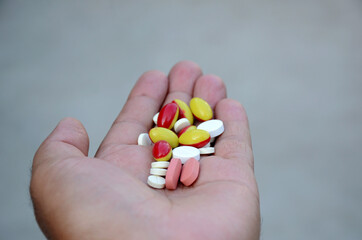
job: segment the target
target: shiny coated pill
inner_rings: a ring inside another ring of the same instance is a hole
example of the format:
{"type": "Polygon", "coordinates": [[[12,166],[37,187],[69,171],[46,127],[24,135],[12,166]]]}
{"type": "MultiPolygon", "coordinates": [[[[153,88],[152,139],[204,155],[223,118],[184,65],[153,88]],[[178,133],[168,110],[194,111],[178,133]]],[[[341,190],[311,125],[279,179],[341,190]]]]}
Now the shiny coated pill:
{"type": "Polygon", "coordinates": [[[156,162],[152,162],[151,164],[151,168],[168,168],[169,164],[169,162],[167,161],[160,161],[156,162]]]}
{"type": "Polygon", "coordinates": [[[174,125],[178,118],[179,114],[179,108],[177,104],[175,103],[169,103],[164,106],[159,113],[157,122],[157,126],[169,129],[172,129],[174,125]]]}
{"type": "Polygon", "coordinates": [[[187,118],[189,120],[190,124],[193,124],[194,120],[193,115],[190,108],[189,107],[185,102],[179,99],[175,99],[173,102],[177,104],[180,110],[179,114],[179,118],[187,118]]]}
{"type": "Polygon", "coordinates": [[[179,137],[184,133],[191,130],[197,129],[196,126],[192,125],[191,125],[189,126],[188,126],[184,128],[178,133],[178,137],[179,137]]]}
{"type": "Polygon", "coordinates": [[[172,159],[171,159],[169,167],[167,170],[166,176],[165,179],[165,184],[167,189],[172,190],[176,189],[179,179],[181,172],[182,164],[180,159],[174,158],[172,159]]]}
{"type": "Polygon", "coordinates": [[[162,176],[166,176],[167,169],[166,171],[166,169],[156,168],[152,168],[150,169],[150,173],[151,175],[162,176]]]}
{"type": "Polygon", "coordinates": [[[189,186],[193,184],[196,180],[198,178],[200,166],[198,161],[196,159],[192,158],[188,160],[187,160],[185,164],[183,165],[181,175],[180,180],[185,186],[189,186]]]}
{"type": "Polygon", "coordinates": [[[212,109],[211,108],[209,104],[204,100],[200,98],[196,97],[190,100],[190,108],[192,112],[195,117],[196,118],[201,121],[206,121],[212,119],[213,115],[212,109]]]}
{"type": "Polygon", "coordinates": [[[216,137],[220,135],[224,132],[224,126],[222,121],[217,119],[212,119],[214,120],[210,120],[203,122],[197,126],[197,129],[201,129],[206,131],[209,132],[209,133],[211,137],[212,138],[216,137]]]}
{"type": "Polygon", "coordinates": [[[196,130],[191,130],[184,133],[179,137],[179,143],[180,145],[191,146],[198,148],[200,148],[204,146],[209,143],[210,139],[210,135],[207,131],[198,129],[194,129],[196,130]]]}
{"type": "Polygon", "coordinates": [[[171,158],[172,154],[172,150],[171,145],[167,142],[163,140],[156,142],[153,147],[152,153],[153,157],[156,161],[167,161],[171,158]]]}
{"type": "Polygon", "coordinates": [[[152,144],[152,142],[150,138],[149,137],[148,133],[141,133],[138,138],[138,145],[147,146],[151,146],[152,144]]]}
{"type": "Polygon", "coordinates": [[[173,150],[173,158],[179,158],[183,165],[188,159],[192,158],[195,158],[196,160],[200,160],[200,150],[194,147],[188,146],[181,146],[174,149],[173,150]]]}
{"type": "Polygon", "coordinates": [[[172,131],[168,129],[160,127],[154,127],[156,128],[152,128],[149,132],[149,136],[152,142],[154,143],[158,141],[163,140],[167,141],[171,146],[173,148],[177,147],[179,144],[178,140],[178,136],[172,131]]]}
{"type": "Polygon", "coordinates": [[[177,121],[176,122],[174,126],[174,129],[177,134],[179,132],[186,127],[191,125],[188,119],[186,118],[182,118],[177,121]]]}
{"type": "Polygon", "coordinates": [[[165,187],[165,178],[158,176],[152,175],[151,174],[148,178],[147,182],[149,186],[153,187],[154,188],[161,189],[165,187]]]}

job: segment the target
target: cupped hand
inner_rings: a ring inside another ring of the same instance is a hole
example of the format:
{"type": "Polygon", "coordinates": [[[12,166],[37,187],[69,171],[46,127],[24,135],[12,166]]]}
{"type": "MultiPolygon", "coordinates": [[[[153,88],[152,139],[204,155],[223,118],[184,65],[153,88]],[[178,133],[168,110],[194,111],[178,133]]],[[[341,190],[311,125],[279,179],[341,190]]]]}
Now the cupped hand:
{"type": "Polygon", "coordinates": [[[34,157],[30,190],[36,217],[40,227],[46,236],[51,239],[241,239],[258,239],[260,228],[259,197],[253,169],[253,157],[247,116],[241,104],[233,100],[227,99],[225,85],[219,77],[212,75],[203,75],[200,69],[195,63],[184,61],[175,65],[167,76],[158,71],[150,71],[143,74],[136,83],[129,96],[125,105],[113,124],[94,157],[88,157],[88,136],[82,124],[77,120],[70,118],[63,119],[41,145],[34,157]],[[200,97],[206,100],[214,110],[215,117],[224,121],[225,131],[216,141],[214,155],[200,158],[200,175],[195,184],[190,187],[183,187],[180,183],[176,190],[158,190],[150,188],[146,183],[152,160],[152,147],[137,145],[138,134],[149,131],[152,126],[152,117],[165,104],[177,98],[187,102],[193,97],[200,97]]]}

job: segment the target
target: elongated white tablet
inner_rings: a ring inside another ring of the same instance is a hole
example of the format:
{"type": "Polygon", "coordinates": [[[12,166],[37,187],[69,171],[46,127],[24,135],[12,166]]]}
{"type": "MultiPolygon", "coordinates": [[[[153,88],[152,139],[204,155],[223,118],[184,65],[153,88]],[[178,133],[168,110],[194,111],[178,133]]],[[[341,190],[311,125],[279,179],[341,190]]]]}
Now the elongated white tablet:
{"type": "Polygon", "coordinates": [[[182,118],[177,121],[176,122],[174,126],[174,129],[176,133],[177,133],[183,129],[184,128],[191,125],[188,119],[186,118],[182,118]]]}
{"type": "Polygon", "coordinates": [[[214,147],[202,147],[204,148],[199,148],[200,152],[201,155],[212,154],[215,152],[214,147]]]}
{"type": "Polygon", "coordinates": [[[169,162],[167,161],[159,161],[155,162],[152,162],[151,164],[151,168],[168,168],[169,164],[169,162]]]}
{"type": "Polygon", "coordinates": [[[194,147],[188,146],[179,146],[181,147],[174,148],[172,154],[173,154],[173,158],[179,158],[183,165],[188,159],[193,158],[194,158],[199,161],[200,159],[200,150],[194,147]]]}
{"type": "Polygon", "coordinates": [[[147,180],[148,185],[154,188],[161,189],[165,187],[165,178],[159,176],[151,175],[148,178],[148,182],[147,180]]]}
{"type": "Polygon", "coordinates": [[[151,146],[152,144],[152,142],[150,138],[149,137],[148,133],[141,133],[138,138],[138,145],[147,146],[151,146]]]}
{"type": "Polygon", "coordinates": [[[166,171],[166,169],[156,168],[152,168],[150,169],[150,173],[151,175],[162,176],[166,176],[167,169],[166,171]]]}
{"type": "Polygon", "coordinates": [[[159,112],[155,114],[153,118],[154,123],[157,125],[158,118],[159,112]]]}
{"type": "Polygon", "coordinates": [[[214,120],[209,120],[204,122],[199,125],[198,125],[197,129],[205,130],[205,131],[209,132],[211,138],[216,137],[220,135],[224,132],[224,126],[222,121],[217,119],[212,119],[214,120]]]}

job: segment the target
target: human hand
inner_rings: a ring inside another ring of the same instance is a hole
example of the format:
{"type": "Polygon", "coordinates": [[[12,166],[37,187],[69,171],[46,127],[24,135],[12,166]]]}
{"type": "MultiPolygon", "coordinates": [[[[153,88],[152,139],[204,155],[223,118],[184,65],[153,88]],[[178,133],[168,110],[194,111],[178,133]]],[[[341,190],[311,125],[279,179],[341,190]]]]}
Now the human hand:
{"type": "Polygon", "coordinates": [[[150,71],[142,75],[131,92],[126,103],[99,148],[94,158],[88,156],[89,139],[85,129],[79,121],[71,118],[64,118],[41,145],[34,157],[30,190],[36,217],[40,227],[46,236],[51,239],[241,239],[258,239],[260,228],[259,197],[253,169],[253,157],[247,116],[241,104],[226,98],[226,89],[221,79],[212,75],[203,75],[199,67],[194,63],[185,61],[174,65],[167,78],[162,72],[150,71]],[[149,130],[153,126],[152,117],[163,105],[177,98],[187,102],[194,96],[203,98],[211,105],[217,118],[224,122],[225,131],[217,140],[215,146],[215,155],[200,158],[200,178],[190,187],[179,186],[175,191],[151,189],[146,183],[152,159],[151,147],[137,145],[138,134],[149,130]]]}

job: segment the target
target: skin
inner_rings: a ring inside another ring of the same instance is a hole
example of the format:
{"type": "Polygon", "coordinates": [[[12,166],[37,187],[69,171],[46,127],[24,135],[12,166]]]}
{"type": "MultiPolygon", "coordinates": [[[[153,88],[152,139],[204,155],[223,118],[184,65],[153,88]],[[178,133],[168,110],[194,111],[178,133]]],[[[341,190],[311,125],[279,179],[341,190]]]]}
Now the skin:
{"type": "Polygon", "coordinates": [[[192,62],[184,61],[173,66],[168,76],[158,71],[150,71],[143,74],[136,83],[129,96],[125,105],[113,124],[94,157],[88,157],[89,140],[85,128],[78,120],[71,118],[63,119],[41,145],[34,157],[30,190],[36,218],[44,234],[50,239],[259,239],[260,225],[259,196],[254,174],[252,146],[246,112],[241,104],[226,97],[225,85],[219,77],[212,75],[203,75],[199,66],[192,62]],[[215,155],[200,158],[200,175],[195,184],[185,188],[181,183],[175,191],[151,189],[146,183],[152,160],[152,147],[137,146],[137,138],[140,133],[147,132],[152,126],[152,117],[165,104],[177,98],[187,102],[193,97],[200,97],[207,101],[213,109],[216,117],[224,122],[225,132],[216,140],[215,155]]]}

